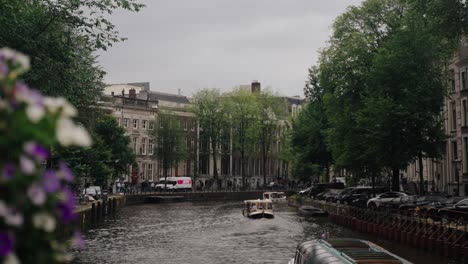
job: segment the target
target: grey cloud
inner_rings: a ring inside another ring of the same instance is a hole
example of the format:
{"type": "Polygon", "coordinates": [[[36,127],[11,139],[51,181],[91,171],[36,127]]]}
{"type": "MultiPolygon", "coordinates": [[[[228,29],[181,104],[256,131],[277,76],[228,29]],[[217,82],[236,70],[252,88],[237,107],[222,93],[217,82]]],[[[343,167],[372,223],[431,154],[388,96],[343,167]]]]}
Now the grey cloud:
{"type": "Polygon", "coordinates": [[[123,36],[129,39],[125,42],[117,44],[107,52],[100,54],[100,63],[107,72],[106,82],[111,83],[145,81],[151,82],[151,89],[168,92],[177,93],[179,87],[187,96],[201,88],[214,87],[227,91],[240,84],[246,84],[255,79],[284,95],[302,95],[302,89],[307,76],[307,69],[317,61],[318,49],[325,46],[334,18],[345,10],[347,6],[359,4],[362,0],[240,0],[236,1],[228,0],[148,0],[143,2],[148,6],[139,13],[116,12],[111,18],[123,36]]]}

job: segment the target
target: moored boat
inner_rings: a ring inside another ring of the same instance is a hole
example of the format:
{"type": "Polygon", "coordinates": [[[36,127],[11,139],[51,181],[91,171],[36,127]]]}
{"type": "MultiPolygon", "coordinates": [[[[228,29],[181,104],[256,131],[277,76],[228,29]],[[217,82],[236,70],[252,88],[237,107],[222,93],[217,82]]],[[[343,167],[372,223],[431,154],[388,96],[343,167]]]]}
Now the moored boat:
{"type": "Polygon", "coordinates": [[[327,239],[317,239],[304,242],[298,245],[296,249],[295,257],[288,262],[288,264],[306,264],[310,263],[319,264],[364,264],[411,264],[411,262],[400,257],[371,242],[364,240],[348,238],[331,238],[327,239]]]}
{"type": "Polygon", "coordinates": [[[273,201],[271,202],[286,201],[286,196],[284,192],[266,192],[264,193],[263,194],[263,199],[265,200],[267,199],[273,201]]]}
{"type": "Polygon", "coordinates": [[[242,212],[244,216],[248,216],[250,218],[272,218],[274,217],[273,210],[273,205],[271,200],[263,200],[257,199],[259,200],[245,200],[244,203],[244,207],[242,211],[242,212]]]}
{"type": "Polygon", "coordinates": [[[326,211],[312,206],[302,206],[298,208],[299,213],[306,216],[327,216],[328,214],[326,211]]]}

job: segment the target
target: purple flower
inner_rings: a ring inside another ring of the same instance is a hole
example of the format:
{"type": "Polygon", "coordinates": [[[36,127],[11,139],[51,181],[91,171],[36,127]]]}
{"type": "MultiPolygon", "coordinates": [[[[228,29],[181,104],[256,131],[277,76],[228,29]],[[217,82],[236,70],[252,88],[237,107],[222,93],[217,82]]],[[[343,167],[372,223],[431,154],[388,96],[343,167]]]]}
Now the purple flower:
{"type": "Polygon", "coordinates": [[[0,257],[5,257],[11,253],[13,249],[14,239],[14,238],[13,234],[4,231],[0,231],[0,257]]]}
{"type": "Polygon", "coordinates": [[[43,188],[37,184],[32,184],[29,189],[28,188],[27,194],[32,203],[36,205],[43,205],[46,200],[46,194],[43,188]]]}
{"type": "Polygon", "coordinates": [[[15,172],[16,169],[14,164],[12,163],[9,163],[5,164],[2,171],[2,175],[3,179],[8,180],[9,180],[14,176],[15,172]]]}
{"type": "Polygon", "coordinates": [[[64,161],[60,161],[59,166],[61,175],[65,181],[70,182],[72,182],[74,180],[74,176],[73,173],[64,161]]]}
{"type": "Polygon", "coordinates": [[[63,201],[57,204],[57,207],[59,214],[60,219],[65,223],[67,223],[71,221],[76,219],[76,216],[74,212],[75,204],[75,198],[72,192],[67,188],[63,190],[63,193],[64,197],[63,201]]]}
{"type": "Polygon", "coordinates": [[[23,155],[21,156],[20,157],[20,167],[22,172],[29,175],[34,173],[35,169],[35,165],[33,161],[27,157],[23,155]]]}
{"type": "Polygon", "coordinates": [[[42,186],[47,193],[50,193],[58,191],[60,188],[60,182],[54,170],[46,170],[43,175],[42,180],[42,186]]]}
{"type": "Polygon", "coordinates": [[[24,145],[24,151],[33,157],[40,162],[41,162],[48,158],[49,154],[48,150],[43,147],[40,145],[34,142],[29,142],[24,145]]]}
{"type": "Polygon", "coordinates": [[[8,73],[9,69],[7,64],[4,62],[6,61],[0,60],[0,77],[2,77],[2,78],[8,75],[8,73]]]}
{"type": "Polygon", "coordinates": [[[72,245],[75,249],[82,250],[84,249],[85,245],[85,243],[83,239],[83,235],[79,231],[75,231],[75,232],[72,239],[72,245]]]}

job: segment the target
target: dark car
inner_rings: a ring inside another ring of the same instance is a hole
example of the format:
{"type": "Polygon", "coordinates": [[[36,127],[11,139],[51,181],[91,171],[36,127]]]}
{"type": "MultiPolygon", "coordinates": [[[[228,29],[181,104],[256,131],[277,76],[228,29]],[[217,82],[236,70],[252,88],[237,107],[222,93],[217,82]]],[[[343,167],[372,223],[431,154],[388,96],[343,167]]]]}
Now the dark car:
{"type": "Polygon", "coordinates": [[[399,210],[400,206],[406,204],[411,203],[419,197],[420,196],[413,195],[409,195],[407,196],[403,196],[395,198],[392,199],[392,200],[385,202],[381,204],[380,209],[385,211],[396,212],[399,210]]]}
{"type": "Polygon", "coordinates": [[[421,207],[439,204],[441,204],[447,200],[448,199],[444,196],[440,196],[433,195],[429,196],[420,196],[413,200],[413,201],[400,205],[398,209],[401,213],[406,215],[410,215],[414,213],[419,214],[419,211],[421,207]]]}
{"type": "MultiPolygon", "coordinates": [[[[464,199],[452,206],[446,207],[439,209],[438,214],[439,217],[448,221],[461,219],[468,220],[468,199],[464,199]]],[[[436,220],[438,219],[433,219],[436,220]]]]}
{"type": "Polygon", "coordinates": [[[381,193],[385,191],[385,188],[381,187],[375,187],[375,189],[369,186],[363,186],[361,187],[355,187],[351,190],[343,194],[344,191],[339,195],[335,198],[337,203],[340,204],[350,204],[355,200],[359,198],[362,199],[363,195],[367,195],[367,199],[371,198],[373,193],[381,193]]]}
{"type": "Polygon", "coordinates": [[[333,202],[336,196],[340,194],[343,190],[341,189],[328,189],[323,192],[317,195],[316,198],[316,199],[320,200],[324,200],[328,202],[333,202]]]}
{"type": "Polygon", "coordinates": [[[464,199],[466,199],[466,197],[450,197],[445,200],[446,201],[435,203],[429,204],[424,206],[420,206],[418,209],[418,215],[423,217],[438,218],[439,216],[439,211],[440,209],[454,206],[457,203],[464,199]]]}

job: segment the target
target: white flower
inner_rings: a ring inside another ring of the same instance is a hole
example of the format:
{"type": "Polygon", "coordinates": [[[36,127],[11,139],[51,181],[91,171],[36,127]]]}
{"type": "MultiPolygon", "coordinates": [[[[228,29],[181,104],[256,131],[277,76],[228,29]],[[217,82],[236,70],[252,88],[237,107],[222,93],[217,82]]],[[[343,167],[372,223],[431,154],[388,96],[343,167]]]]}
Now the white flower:
{"type": "Polygon", "coordinates": [[[14,63],[18,63],[20,67],[18,71],[20,73],[26,72],[26,71],[30,69],[30,61],[29,57],[21,53],[16,51],[9,48],[3,48],[1,49],[0,50],[0,56],[2,56],[8,60],[12,60],[14,63]]]}
{"type": "Polygon", "coordinates": [[[35,228],[43,230],[49,233],[55,230],[56,225],[56,221],[55,220],[50,214],[46,213],[38,213],[34,215],[33,216],[33,224],[35,228]]]}
{"type": "Polygon", "coordinates": [[[9,253],[11,254],[8,254],[5,258],[3,262],[3,264],[20,264],[20,262],[16,255],[13,253],[9,253]]]}
{"type": "Polygon", "coordinates": [[[86,147],[90,146],[92,142],[91,138],[86,130],[81,126],[75,124],[68,118],[60,118],[57,123],[56,130],[57,139],[62,146],[70,146],[72,145],[86,147]]]}
{"type": "Polygon", "coordinates": [[[27,157],[23,155],[21,155],[20,158],[20,167],[22,172],[26,174],[33,174],[35,170],[35,166],[34,161],[33,161],[27,157]]]}
{"type": "Polygon", "coordinates": [[[46,199],[46,194],[43,188],[37,184],[35,184],[35,183],[31,185],[27,192],[27,194],[32,203],[36,205],[41,205],[45,203],[46,199]]]}
{"type": "Polygon", "coordinates": [[[45,113],[44,108],[40,106],[32,104],[29,104],[26,109],[26,113],[28,118],[31,122],[36,123],[42,119],[45,113]]]}
{"type": "Polygon", "coordinates": [[[18,227],[22,226],[23,222],[23,217],[21,213],[20,212],[10,208],[8,213],[5,217],[4,215],[5,223],[8,225],[18,227]]]}
{"type": "Polygon", "coordinates": [[[62,116],[67,117],[77,116],[77,111],[75,107],[66,100],[65,98],[61,97],[56,98],[52,97],[46,97],[44,100],[44,105],[46,106],[47,110],[51,112],[51,113],[55,113],[61,109],[62,109],[62,116]]]}

